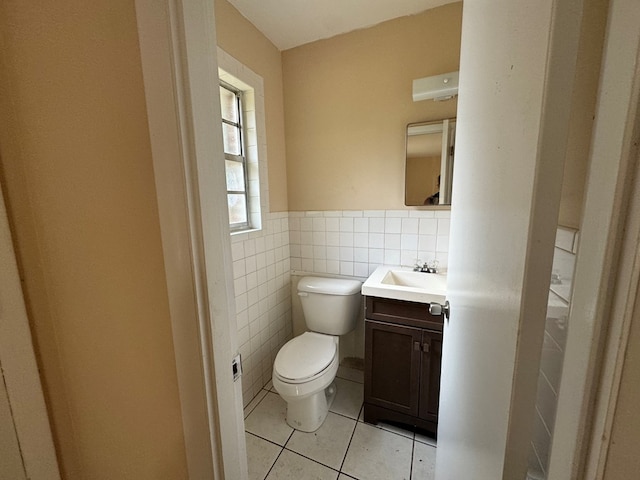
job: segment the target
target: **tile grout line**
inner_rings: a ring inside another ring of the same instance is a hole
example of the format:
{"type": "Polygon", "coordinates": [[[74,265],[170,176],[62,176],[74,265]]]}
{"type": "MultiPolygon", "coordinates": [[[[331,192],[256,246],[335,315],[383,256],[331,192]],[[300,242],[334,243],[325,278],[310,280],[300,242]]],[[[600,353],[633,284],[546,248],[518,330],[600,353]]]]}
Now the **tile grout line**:
{"type": "MultiPolygon", "coordinates": [[[[266,480],[273,469],[273,468],[282,454],[285,449],[283,445],[278,455],[271,466],[264,478],[264,480],[266,480]]],[[[293,430],[290,434],[288,438],[284,443],[285,445],[288,443],[292,436],[295,430],[293,430]]]]}
{"type": "MultiPolygon", "coordinates": [[[[325,464],[321,462],[306,455],[291,449],[287,448],[287,446],[296,431],[295,428],[285,443],[284,449],[288,451],[301,456],[313,462],[321,465],[340,474],[341,472],[335,468],[325,464]]],[[[354,420],[353,418],[342,415],[341,416],[350,420],[354,420]]],[[[354,430],[357,423],[357,418],[354,424],[354,430]]],[[[314,433],[312,432],[302,432],[305,433],[314,433]]],[[[334,412],[327,412],[330,413],[336,413],[334,412]]],[[[345,455],[346,457],[346,450],[345,455]]],[[[335,415],[341,415],[337,414],[335,415]]],[[[343,459],[344,462],[344,456],[343,459]]],[[[348,446],[347,449],[348,451],[348,446]]]]}
{"type": "Polygon", "coordinates": [[[284,447],[283,449],[300,456],[314,463],[318,464],[331,470],[339,474],[341,473],[341,472],[330,466],[310,457],[306,455],[291,449],[284,447]]]}
{"type": "MultiPolygon", "coordinates": [[[[350,438],[343,458],[339,469],[339,473],[343,473],[342,470],[352,442],[356,430],[358,425],[358,420],[357,418],[350,438]]],[[[358,419],[359,417],[361,412],[364,407],[364,403],[360,409],[358,413],[358,419]]]]}
{"type": "MultiPolygon", "coordinates": [[[[263,388],[261,391],[265,389],[266,393],[253,407],[249,412],[244,415],[244,418],[246,422],[246,419],[257,407],[267,396],[269,392],[270,391],[263,388]]],[[[260,395],[260,391],[249,403],[247,406],[259,395],[260,395]]]]}
{"type": "Polygon", "coordinates": [[[282,454],[282,452],[285,450],[282,447],[278,455],[264,477],[263,480],[266,480],[273,469],[273,468],[282,454]]]}
{"type": "Polygon", "coordinates": [[[245,434],[249,434],[255,437],[265,441],[274,445],[282,449],[284,448],[283,446],[273,441],[259,435],[245,430],[245,434]]]}
{"type": "MultiPolygon", "coordinates": [[[[328,414],[329,413],[330,413],[352,420],[356,420],[354,421],[358,422],[358,418],[351,417],[345,414],[329,410],[328,414]]],[[[359,411],[360,413],[360,410],[359,411]]]]}
{"type": "MultiPolygon", "coordinates": [[[[408,430],[406,430],[412,434],[411,438],[407,436],[402,434],[382,427],[377,424],[370,424],[364,421],[365,420],[360,420],[360,413],[357,420],[357,422],[376,428],[385,432],[393,434],[402,438],[411,439],[409,440],[415,441],[415,432],[411,432],[408,430]]],[[[426,443],[424,442],[418,442],[421,443],[426,443]]],[[[363,406],[361,409],[362,410],[363,406]]],[[[334,413],[336,412],[331,412],[334,413]]],[[[346,417],[349,418],[351,417],[346,417]]],[[[402,427],[397,427],[400,428],[402,427]]]]}
{"type": "Polygon", "coordinates": [[[415,432],[414,434],[412,444],[412,448],[410,464],[410,472],[409,479],[412,480],[413,478],[413,464],[415,452],[415,432]]]}

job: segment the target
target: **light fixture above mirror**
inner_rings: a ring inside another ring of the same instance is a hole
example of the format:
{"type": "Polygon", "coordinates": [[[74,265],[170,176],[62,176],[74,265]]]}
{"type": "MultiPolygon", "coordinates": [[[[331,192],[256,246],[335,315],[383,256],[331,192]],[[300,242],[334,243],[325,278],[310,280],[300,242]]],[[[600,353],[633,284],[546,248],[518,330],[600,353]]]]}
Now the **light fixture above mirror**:
{"type": "Polygon", "coordinates": [[[449,100],[458,94],[459,71],[452,72],[413,80],[412,98],[414,102],[432,99],[435,101],[440,101],[449,100]]]}

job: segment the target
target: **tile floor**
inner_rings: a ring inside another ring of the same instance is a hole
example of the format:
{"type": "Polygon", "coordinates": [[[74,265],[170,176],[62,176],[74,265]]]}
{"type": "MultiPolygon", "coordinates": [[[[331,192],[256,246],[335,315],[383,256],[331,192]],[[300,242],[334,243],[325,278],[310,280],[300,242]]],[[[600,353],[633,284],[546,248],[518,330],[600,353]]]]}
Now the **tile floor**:
{"type": "Polygon", "coordinates": [[[375,426],[364,423],[362,417],[363,394],[362,371],[340,367],[336,381],[337,393],[324,424],[314,433],[305,433],[293,429],[285,423],[286,405],[269,383],[252,401],[245,409],[245,425],[250,480],[314,479],[326,480],[396,480],[429,480],[434,478],[435,456],[435,441],[428,437],[385,424],[375,426]]]}

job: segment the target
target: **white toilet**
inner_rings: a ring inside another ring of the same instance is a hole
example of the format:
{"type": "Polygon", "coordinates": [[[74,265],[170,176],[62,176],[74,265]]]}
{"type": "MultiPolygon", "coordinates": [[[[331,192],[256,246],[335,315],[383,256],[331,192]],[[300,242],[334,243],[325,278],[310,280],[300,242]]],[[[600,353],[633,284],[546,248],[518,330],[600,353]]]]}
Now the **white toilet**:
{"type": "Polygon", "coordinates": [[[344,335],[355,328],[361,303],[361,282],[353,280],[317,277],[302,277],[298,284],[298,294],[301,300],[306,325],[311,330],[289,341],[279,351],[275,359],[272,379],[274,388],[287,403],[287,423],[295,429],[307,432],[313,432],[321,426],[325,419],[336,392],[334,382],[339,362],[339,335],[344,335]]]}

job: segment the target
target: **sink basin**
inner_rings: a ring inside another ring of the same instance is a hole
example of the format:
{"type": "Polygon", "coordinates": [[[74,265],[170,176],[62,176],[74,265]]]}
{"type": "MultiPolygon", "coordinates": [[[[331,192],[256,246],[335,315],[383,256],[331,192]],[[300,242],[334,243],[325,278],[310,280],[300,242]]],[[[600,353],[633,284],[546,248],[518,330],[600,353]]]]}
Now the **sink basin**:
{"type": "Polygon", "coordinates": [[[397,266],[379,266],[363,284],[362,291],[363,295],[426,303],[435,302],[444,303],[446,296],[446,275],[441,273],[435,274],[415,272],[410,269],[397,266]]]}
{"type": "Polygon", "coordinates": [[[439,274],[431,274],[419,272],[402,270],[388,270],[382,279],[381,282],[388,285],[392,285],[427,289],[432,290],[440,290],[444,292],[446,291],[446,276],[439,274]]]}

